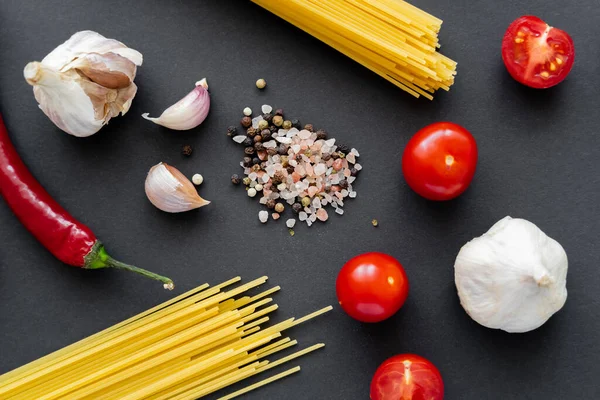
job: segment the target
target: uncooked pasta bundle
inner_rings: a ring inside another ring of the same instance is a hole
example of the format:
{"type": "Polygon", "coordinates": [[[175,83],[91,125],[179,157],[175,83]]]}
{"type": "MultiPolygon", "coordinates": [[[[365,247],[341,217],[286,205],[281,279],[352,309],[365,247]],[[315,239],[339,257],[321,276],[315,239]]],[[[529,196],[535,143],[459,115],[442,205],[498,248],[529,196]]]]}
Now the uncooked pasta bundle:
{"type": "Polygon", "coordinates": [[[436,51],[439,46],[437,36],[443,21],[402,0],[251,0],[255,3],[284,19],[346,55],[416,97],[423,96],[429,99],[433,99],[432,93],[439,89],[449,90],[456,74],[456,62],[436,51]]]}
{"type": "MultiPolygon", "coordinates": [[[[266,276],[223,292],[223,289],[240,281],[239,277],[213,287],[206,284],[96,334],[0,376],[0,399],[55,399],[110,399],[131,400],[135,399],[178,400],[200,398],[240,381],[278,366],[286,362],[323,347],[322,342],[273,361],[265,358],[293,346],[298,343],[288,337],[281,338],[283,331],[332,309],[327,307],[299,319],[292,318],[269,326],[264,325],[269,319],[268,314],[278,309],[269,296],[281,288],[275,287],[252,296],[246,292],[266,282],[266,276]]],[[[299,371],[300,367],[296,366],[221,398],[230,399],[299,371]]]]}

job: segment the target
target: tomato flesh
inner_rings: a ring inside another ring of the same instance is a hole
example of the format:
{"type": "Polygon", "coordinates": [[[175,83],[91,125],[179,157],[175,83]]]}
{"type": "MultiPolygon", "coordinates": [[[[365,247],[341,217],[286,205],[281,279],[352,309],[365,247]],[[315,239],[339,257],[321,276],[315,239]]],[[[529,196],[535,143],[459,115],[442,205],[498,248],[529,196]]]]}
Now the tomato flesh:
{"type": "Polygon", "coordinates": [[[439,201],[449,200],[458,196],[466,190],[472,181],[476,168],[478,154],[476,142],[472,135],[464,128],[456,124],[448,122],[440,122],[429,125],[417,132],[409,141],[404,151],[402,159],[402,168],[405,179],[410,187],[416,192],[427,199],[439,201]]]}
{"type": "Polygon", "coordinates": [[[358,321],[371,323],[382,321],[392,316],[402,307],[408,295],[409,286],[406,274],[402,266],[394,257],[381,253],[372,252],[360,255],[349,260],[341,269],[336,280],[336,292],[339,303],[346,313],[358,321]]]}
{"type": "Polygon", "coordinates": [[[402,354],[390,358],[385,361],[379,366],[372,379],[370,389],[370,400],[442,400],[444,393],[444,385],[440,372],[431,362],[424,358],[414,354],[402,354]]]}
{"type": "Polygon", "coordinates": [[[575,52],[573,40],[567,33],[559,29],[551,27],[538,17],[530,16],[523,16],[514,21],[508,28],[504,36],[502,44],[502,57],[508,71],[513,78],[523,84],[535,88],[548,88],[556,85],[564,80],[573,67],[575,52]]]}

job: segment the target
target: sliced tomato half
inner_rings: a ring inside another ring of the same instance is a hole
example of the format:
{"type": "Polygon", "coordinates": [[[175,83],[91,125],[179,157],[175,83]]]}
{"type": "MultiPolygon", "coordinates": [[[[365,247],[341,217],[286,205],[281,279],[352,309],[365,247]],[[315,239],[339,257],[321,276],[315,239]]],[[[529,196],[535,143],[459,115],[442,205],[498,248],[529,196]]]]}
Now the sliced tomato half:
{"type": "Polygon", "coordinates": [[[513,78],[523,84],[533,88],[548,88],[556,85],[564,80],[572,69],[575,56],[575,50],[572,38],[564,31],[550,26],[540,18],[533,16],[523,16],[514,21],[508,28],[504,36],[502,44],[502,57],[508,71],[513,78]]]}

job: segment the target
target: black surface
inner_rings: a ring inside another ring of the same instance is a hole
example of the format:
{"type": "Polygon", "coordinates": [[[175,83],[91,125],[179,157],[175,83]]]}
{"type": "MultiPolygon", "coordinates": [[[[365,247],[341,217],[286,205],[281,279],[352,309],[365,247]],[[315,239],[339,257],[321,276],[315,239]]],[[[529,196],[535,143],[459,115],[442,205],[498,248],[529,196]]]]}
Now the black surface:
{"type": "Polygon", "coordinates": [[[597,2],[590,0],[567,3],[554,0],[486,1],[419,0],[413,3],[445,20],[441,34],[442,52],[460,63],[456,86],[433,101],[416,100],[340,54],[247,1],[59,1],[3,0],[0,5],[0,108],[19,152],[36,177],[63,205],[95,231],[115,257],[171,276],[177,284],[176,294],[163,291],[157,283],[119,271],[85,271],[64,266],[44,250],[13,216],[4,203],[0,206],[0,372],[5,372],[71,343],[204,282],[218,283],[240,274],[247,280],[266,274],[284,289],[275,299],[281,307],[277,318],[303,314],[336,302],[334,284],[338,270],[348,258],[366,251],[384,251],[397,257],[406,268],[411,284],[409,299],[401,311],[388,322],[364,326],[350,319],[339,309],[292,332],[302,346],[324,340],[326,349],[301,359],[302,373],[248,395],[248,399],[366,399],[372,373],[384,359],[398,353],[414,351],[437,364],[445,380],[447,399],[592,399],[600,397],[597,363],[600,359],[599,245],[600,167],[598,156],[600,113],[595,81],[600,55],[597,2]],[[265,103],[284,108],[287,114],[326,129],[361,152],[364,169],[357,184],[358,198],[348,202],[344,217],[332,216],[327,225],[299,226],[290,238],[282,220],[262,226],[256,217],[261,206],[228,180],[239,169],[240,150],[225,137],[226,127],[237,122],[245,105],[257,109],[265,103]],[[506,215],[529,219],[564,246],[569,257],[568,298],[564,309],[538,330],[525,334],[509,334],[484,328],[472,321],[460,307],[453,280],[453,263],[460,246],[506,215]],[[113,120],[95,136],[82,140],[60,132],[40,111],[21,72],[27,62],[40,59],[76,31],[90,28],[143,52],[144,64],[135,80],[140,88],[129,115],[113,120]],[[450,120],[466,126],[478,140],[480,156],[477,174],[471,188],[456,201],[435,205],[412,194],[400,173],[400,154],[411,135],[422,126],[440,120],[450,120]],[[563,84],[545,92],[521,87],[507,75],[500,57],[500,38],[511,21],[522,14],[534,14],[571,33],[578,54],[572,74],[563,84]],[[200,171],[206,179],[199,192],[213,204],[182,216],[158,212],[147,200],[142,186],[148,169],[160,161],[171,163],[188,175],[200,171]],[[183,95],[202,77],[207,77],[212,95],[212,111],[203,126],[186,133],[167,131],[140,118],[143,111],[156,115],[183,95]],[[182,144],[193,144],[195,154],[187,160],[179,154],[182,144]],[[266,90],[260,93],[253,84],[261,76],[269,82],[266,90]],[[377,230],[370,225],[374,217],[381,223],[377,230]]]}

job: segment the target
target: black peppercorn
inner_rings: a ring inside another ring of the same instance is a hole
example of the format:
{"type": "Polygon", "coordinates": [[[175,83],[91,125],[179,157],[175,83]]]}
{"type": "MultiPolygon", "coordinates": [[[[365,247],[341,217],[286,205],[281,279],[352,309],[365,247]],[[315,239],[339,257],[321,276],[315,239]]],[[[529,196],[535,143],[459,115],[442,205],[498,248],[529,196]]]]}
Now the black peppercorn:
{"type": "Polygon", "coordinates": [[[261,169],[260,165],[258,164],[256,164],[251,167],[251,169],[252,171],[258,173],[261,169]]]}
{"type": "Polygon", "coordinates": [[[261,135],[255,135],[253,139],[255,143],[260,142],[262,142],[262,138],[263,139],[261,135]]]}
{"type": "Polygon", "coordinates": [[[321,160],[326,161],[330,160],[331,159],[331,155],[328,153],[324,153],[323,155],[322,153],[321,160]]]}
{"type": "Polygon", "coordinates": [[[314,131],[314,128],[312,124],[306,124],[304,127],[304,129],[309,131],[312,132],[314,131]]]}
{"type": "Polygon", "coordinates": [[[266,204],[264,204],[268,207],[266,208],[273,209],[275,207],[276,203],[277,202],[273,199],[268,199],[270,200],[267,200],[266,204]]]}
{"type": "Polygon", "coordinates": [[[266,113],[262,115],[263,119],[270,123],[273,117],[274,116],[270,113],[266,113]]]}
{"type": "Polygon", "coordinates": [[[264,149],[264,147],[262,143],[260,142],[256,142],[255,144],[254,142],[254,147],[256,151],[260,151],[264,149]]]}
{"type": "Polygon", "coordinates": [[[279,108],[281,109],[276,109],[275,111],[275,115],[278,116],[283,116],[283,109],[279,108]]]}
{"type": "Polygon", "coordinates": [[[293,166],[289,165],[288,165],[287,169],[286,167],[288,174],[292,174],[295,170],[295,168],[293,166]]]}
{"type": "Polygon", "coordinates": [[[247,137],[246,137],[242,143],[244,146],[249,147],[247,146],[252,146],[253,144],[253,140],[251,138],[247,137]]]}
{"type": "Polygon", "coordinates": [[[280,155],[286,155],[287,153],[287,147],[285,145],[281,144],[278,146],[277,153],[280,155]]]}
{"type": "Polygon", "coordinates": [[[348,187],[348,181],[345,179],[344,179],[339,182],[339,186],[343,189],[347,189],[348,187]]]}
{"type": "Polygon", "coordinates": [[[296,154],[295,158],[297,162],[299,162],[303,161],[302,155],[300,154],[296,154]]]}
{"type": "Polygon", "coordinates": [[[245,148],[245,154],[249,155],[253,155],[255,152],[255,148],[250,146],[245,148]]]}
{"type": "Polygon", "coordinates": [[[292,209],[294,213],[298,214],[303,208],[301,204],[299,203],[295,203],[292,205],[292,209]]]}
{"type": "Polygon", "coordinates": [[[262,135],[262,140],[265,141],[265,142],[270,140],[272,135],[270,130],[268,129],[263,129],[260,133],[261,137],[262,135]]]}
{"type": "Polygon", "coordinates": [[[278,154],[278,152],[276,148],[268,148],[267,150],[267,154],[271,156],[278,154]]]}
{"type": "Polygon", "coordinates": [[[244,157],[243,160],[243,166],[247,168],[251,167],[252,163],[252,158],[250,157],[244,157]]]}
{"type": "Polygon", "coordinates": [[[249,127],[246,132],[248,137],[254,137],[256,135],[257,131],[255,128],[251,127],[249,127]]]}
{"type": "Polygon", "coordinates": [[[185,156],[191,156],[193,149],[191,145],[184,145],[182,148],[182,154],[185,156]]]}
{"type": "Polygon", "coordinates": [[[335,160],[339,158],[339,153],[336,152],[331,154],[331,158],[335,160]]]}
{"type": "Polygon", "coordinates": [[[284,129],[287,129],[288,130],[292,128],[292,124],[291,121],[287,120],[285,120],[282,125],[283,130],[284,129]]]}
{"type": "Polygon", "coordinates": [[[241,181],[241,180],[239,176],[240,175],[234,174],[231,177],[231,181],[234,185],[238,185],[241,181]]]}
{"type": "Polygon", "coordinates": [[[270,128],[268,129],[272,132],[270,133],[274,133],[278,131],[278,128],[276,126],[272,125],[268,127],[270,128]]]}
{"type": "Polygon", "coordinates": [[[252,160],[252,164],[256,165],[261,163],[261,161],[258,157],[254,157],[252,160]]]}
{"type": "Polygon", "coordinates": [[[229,126],[227,130],[227,136],[231,137],[236,135],[237,133],[237,128],[234,126],[229,126]]]}
{"type": "Polygon", "coordinates": [[[351,176],[355,177],[358,173],[359,172],[356,168],[352,168],[351,171],[351,176]]]}
{"type": "Polygon", "coordinates": [[[299,129],[301,129],[300,121],[297,119],[292,119],[291,122],[292,123],[292,127],[299,129]]]}
{"type": "Polygon", "coordinates": [[[338,144],[337,146],[337,150],[345,154],[349,153],[350,150],[348,146],[344,144],[338,144]]]}
{"type": "Polygon", "coordinates": [[[247,128],[251,126],[252,124],[252,119],[248,116],[244,116],[241,120],[241,125],[245,128],[247,128]]]}
{"type": "Polygon", "coordinates": [[[320,129],[316,132],[317,136],[317,139],[322,140],[326,140],[327,138],[327,134],[325,130],[321,129],[320,129]]]}
{"type": "Polygon", "coordinates": [[[282,183],[285,178],[285,177],[282,171],[278,170],[279,171],[276,171],[272,178],[272,181],[273,185],[278,185],[282,183]]]}

